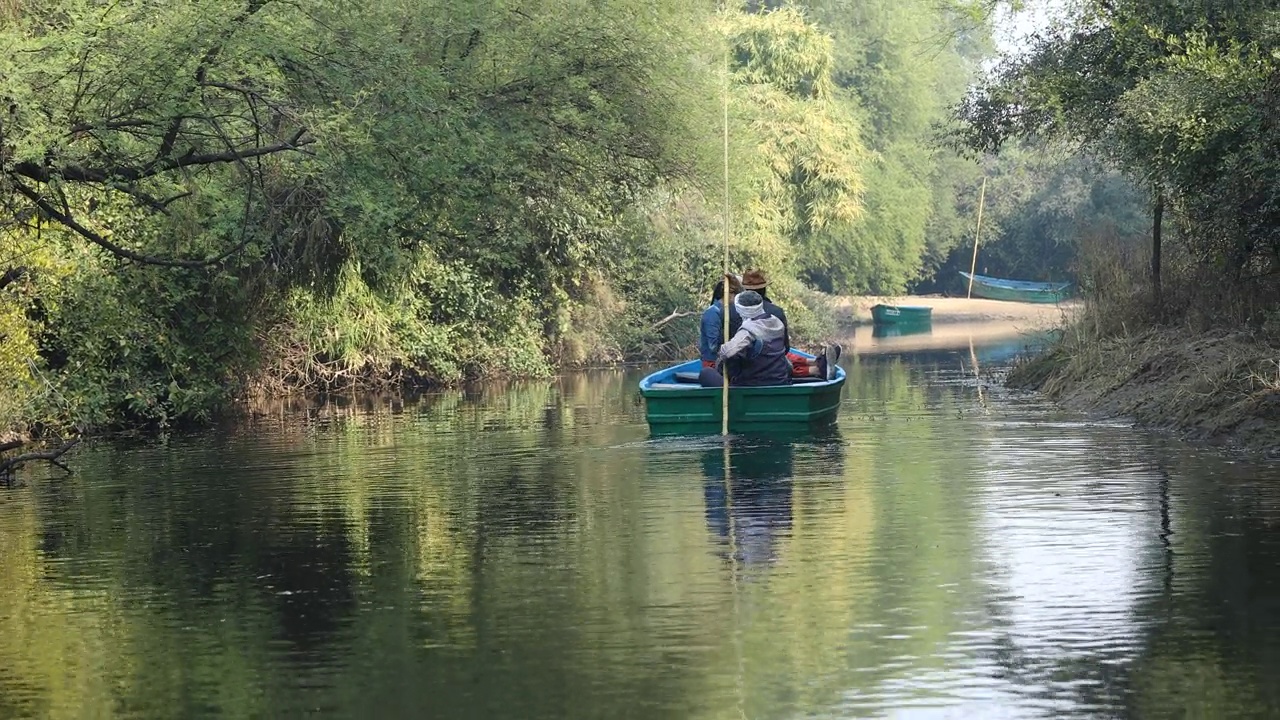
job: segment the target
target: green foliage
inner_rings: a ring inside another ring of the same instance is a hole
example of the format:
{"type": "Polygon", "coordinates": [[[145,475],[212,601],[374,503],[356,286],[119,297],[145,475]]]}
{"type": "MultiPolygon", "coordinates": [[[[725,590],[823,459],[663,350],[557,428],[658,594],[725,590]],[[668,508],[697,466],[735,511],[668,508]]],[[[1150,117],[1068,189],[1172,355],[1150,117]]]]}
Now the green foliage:
{"type": "Polygon", "coordinates": [[[124,268],[105,273],[97,258],[83,258],[72,282],[47,290],[44,299],[49,317],[39,350],[52,384],[49,415],[79,427],[97,427],[123,422],[164,427],[181,420],[208,421],[211,413],[234,398],[237,382],[256,355],[251,307],[235,277],[143,267],[124,268]]]}
{"type": "Polygon", "coordinates": [[[549,371],[532,304],[524,300],[509,301],[495,292],[493,281],[486,281],[459,263],[443,264],[422,256],[407,281],[390,293],[374,293],[353,262],[341,270],[335,292],[322,296],[298,288],[287,301],[283,321],[273,327],[265,340],[269,370],[262,379],[282,385],[261,389],[279,391],[292,387],[331,391],[374,383],[456,382],[465,378],[509,372],[525,375],[543,375],[549,371]]]}
{"type": "MultiPolygon", "coordinates": [[[[273,0],[192,4],[134,0],[103,7],[91,2],[29,3],[0,32],[5,47],[0,92],[10,110],[0,137],[0,192],[12,211],[14,233],[30,236],[35,210],[60,229],[52,254],[70,268],[61,284],[43,270],[31,280],[46,317],[22,321],[30,303],[4,296],[3,316],[11,354],[0,371],[12,387],[31,382],[32,366],[48,377],[59,419],[80,426],[204,418],[251,380],[259,387],[332,386],[379,378],[454,380],[495,373],[545,374],[550,359],[587,359],[599,354],[572,336],[585,325],[608,326],[606,319],[585,317],[634,205],[661,183],[708,175],[707,89],[696,34],[710,23],[710,8],[684,2],[611,4],[566,0],[508,4],[439,0],[428,7],[381,4],[354,13],[345,0],[298,6],[273,0]]],[[[5,422],[33,414],[14,410],[5,422]]]]}
{"type": "Polygon", "coordinates": [[[825,333],[823,303],[805,284],[829,290],[901,288],[918,274],[923,259],[944,253],[957,218],[953,179],[965,170],[926,147],[943,100],[964,85],[985,32],[984,9],[966,4],[856,7],[823,1],[717,12],[712,2],[558,0],[352,4],[349,0],[122,1],[36,0],[3,11],[0,97],[9,111],[0,127],[0,196],[6,204],[4,273],[30,251],[44,258],[21,283],[0,289],[0,386],[10,392],[0,423],[39,419],[79,427],[202,420],[248,391],[326,390],[378,382],[452,382],[481,375],[546,375],[554,365],[685,354],[696,339],[696,323],[665,316],[700,312],[722,261],[722,116],[728,103],[732,266],[766,270],[801,342],[825,333]]]}
{"type": "Polygon", "coordinates": [[[864,3],[844,0],[805,0],[794,4],[805,8],[813,20],[834,36],[834,80],[860,125],[872,160],[865,166],[865,210],[861,221],[817,239],[806,251],[802,275],[819,288],[834,292],[900,293],[915,279],[931,275],[942,258],[963,239],[965,226],[954,217],[957,187],[973,180],[980,173],[972,164],[955,161],[950,152],[934,144],[935,125],[947,119],[949,104],[961,95],[976,73],[978,60],[989,52],[988,23],[991,3],[936,3],[929,0],[873,0],[864,3]]]}
{"type": "MultiPolygon", "coordinates": [[[[1276,88],[1278,40],[1275,22],[1280,6],[1273,2],[1090,2],[1078,18],[1042,38],[1025,57],[1008,60],[959,109],[966,124],[961,137],[969,146],[985,150],[997,149],[1010,137],[1035,135],[1063,137],[1124,169],[1139,184],[1165,195],[1177,239],[1202,267],[1215,270],[1226,284],[1272,275],[1280,258],[1280,246],[1275,233],[1280,183],[1276,88]]],[[[1261,283],[1253,287],[1260,297],[1275,292],[1261,283]]]]}
{"type": "Polygon", "coordinates": [[[754,190],[743,221],[738,223],[740,241],[766,268],[780,275],[794,267],[794,253],[805,254],[821,239],[842,234],[862,214],[863,168],[867,154],[846,99],[834,94],[831,38],[793,9],[782,9],[762,14],[728,14],[722,23],[730,46],[738,120],[758,143],[758,154],[739,179],[754,190]]]}

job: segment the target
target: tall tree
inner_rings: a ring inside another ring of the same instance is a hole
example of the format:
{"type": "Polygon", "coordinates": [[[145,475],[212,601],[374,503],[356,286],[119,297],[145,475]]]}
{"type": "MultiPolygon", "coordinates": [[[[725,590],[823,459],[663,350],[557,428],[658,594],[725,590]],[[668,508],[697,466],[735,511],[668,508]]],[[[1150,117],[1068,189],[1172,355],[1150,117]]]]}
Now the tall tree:
{"type": "Polygon", "coordinates": [[[849,104],[834,82],[833,39],[795,10],[786,8],[757,14],[728,13],[723,22],[729,45],[737,119],[760,149],[742,174],[755,193],[750,201],[745,238],[749,247],[779,248],[777,262],[806,264],[805,256],[831,237],[844,233],[862,213],[863,169],[867,154],[849,104]]]}

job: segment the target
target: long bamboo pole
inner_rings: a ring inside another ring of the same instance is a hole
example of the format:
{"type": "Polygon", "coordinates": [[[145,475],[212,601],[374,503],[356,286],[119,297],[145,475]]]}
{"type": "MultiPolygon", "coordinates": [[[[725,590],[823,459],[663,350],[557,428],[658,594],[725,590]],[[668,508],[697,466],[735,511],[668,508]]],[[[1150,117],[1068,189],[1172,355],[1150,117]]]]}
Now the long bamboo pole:
{"type": "MultiPolygon", "coordinates": [[[[729,342],[730,322],[730,304],[732,300],[730,292],[729,266],[730,222],[729,154],[729,54],[726,48],[723,90],[723,148],[724,194],[723,220],[724,224],[724,244],[723,255],[724,289],[722,305],[723,327],[722,342],[729,342]]],[[[727,364],[721,367],[723,380],[722,391],[722,435],[727,436],[729,432],[729,376],[727,364]]]]}
{"type": "MultiPolygon", "coordinates": [[[[731,454],[729,432],[729,375],[727,365],[721,367],[723,375],[722,396],[723,478],[725,490],[725,510],[727,519],[733,604],[733,638],[738,667],[736,675],[737,707],[739,716],[746,720],[745,699],[745,660],[742,650],[741,632],[739,624],[741,615],[739,584],[738,553],[733,504],[733,490],[731,478],[731,454]]],[[[723,268],[723,298],[722,305],[723,327],[723,342],[729,342],[731,303],[729,264],[731,231],[730,196],[729,134],[730,52],[727,46],[725,50],[724,77],[722,92],[723,100],[723,168],[724,178],[723,218],[724,226],[723,268]]],[[[722,2],[721,12],[726,11],[722,2]]]]}
{"type": "Polygon", "coordinates": [[[984,175],[980,193],[980,201],[977,220],[977,227],[975,235],[974,247],[968,286],[967,298],[971,300],[973,281],[973,276],[976,271],[976,262],[978,251],[984,206],[985,202],[985,190],[987,183],[987,179],[984,175]]]}

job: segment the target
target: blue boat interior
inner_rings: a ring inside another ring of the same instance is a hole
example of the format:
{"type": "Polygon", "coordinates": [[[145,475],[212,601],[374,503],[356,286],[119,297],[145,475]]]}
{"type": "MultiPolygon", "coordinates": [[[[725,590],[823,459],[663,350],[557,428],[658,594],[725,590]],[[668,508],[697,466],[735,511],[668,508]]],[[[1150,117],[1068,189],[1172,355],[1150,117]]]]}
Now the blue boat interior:
{"type": "MultiPolygon", "coordinates": [[[[640,390],[670,390],[701,389],[713,390],[717,388],[702,388],[698,380],[701,367],[701,360],[693,360],[684,363],[662,369],[645,377],[640,383],[640,390]]],[[[818,387],[839,382],[845,378],[845,371],[837,365],[835,378],[831,380],[819,378],[793,378],[791,385],[763,387],[792,387],[799,385],[810,387],[818,387]]],[[[812,354],[792,349],[791,352],[814,359],[812,354]]]]}

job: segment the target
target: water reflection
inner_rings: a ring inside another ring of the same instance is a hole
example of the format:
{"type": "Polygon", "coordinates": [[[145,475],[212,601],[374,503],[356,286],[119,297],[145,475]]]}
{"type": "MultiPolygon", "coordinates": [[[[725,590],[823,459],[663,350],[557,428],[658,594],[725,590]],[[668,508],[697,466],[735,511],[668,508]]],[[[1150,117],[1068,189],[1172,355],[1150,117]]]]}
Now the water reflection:
{"type": "Polygon", "coordinates": [[[1015,356],[1038,348],[1056,332],[1034,324],[975,322],[935,322],[900,326],[861,326],[854,328],[842,342],[848,353],[864,356],[889,354],[906,355],[966,352],[971,345],[983,363],[1002,363],[1010,361],[1015,356]]]}
{"type": "Polygon", "coordinates": [[[746,438],[734,443],[726,441],[723,448],[704,451],[702,460],[703,484],[708,528],[722,543],[726,558],[731,548],[736,549],[737,561],[748,566],[771,563],[774,559],[777,536],[789,532],[792,522],[792,490],[794,463],[794,449],[791,442],[746,438]]]}
{"type": "Polygon", "coordinates": [[[872,332],[872,337],[877,339],[921,335],[930,335],[933,327],[929,321],[904,323],[889,325],[874,325],[872,332]]]}
{"type": "Polygon", "coordinates": [[[1280,708],[1280,475],[1275,468],[1234,462],[1115,424],[1092,423],[979,383],[969,365],[999,361],[1001,342],[967,344],[851,356],[840,424],[829,437],[650,439],[633,384],[644,371],[599,373],[445,393],[414,400],[375,398],[317,408],[263,407],[254,424],[154,442],[85,448],[71,478],[28,477],[24,486],[0,492],[0,717],[333,717],[649,718],[828,717],[1274,717],[1280,708]]]}

